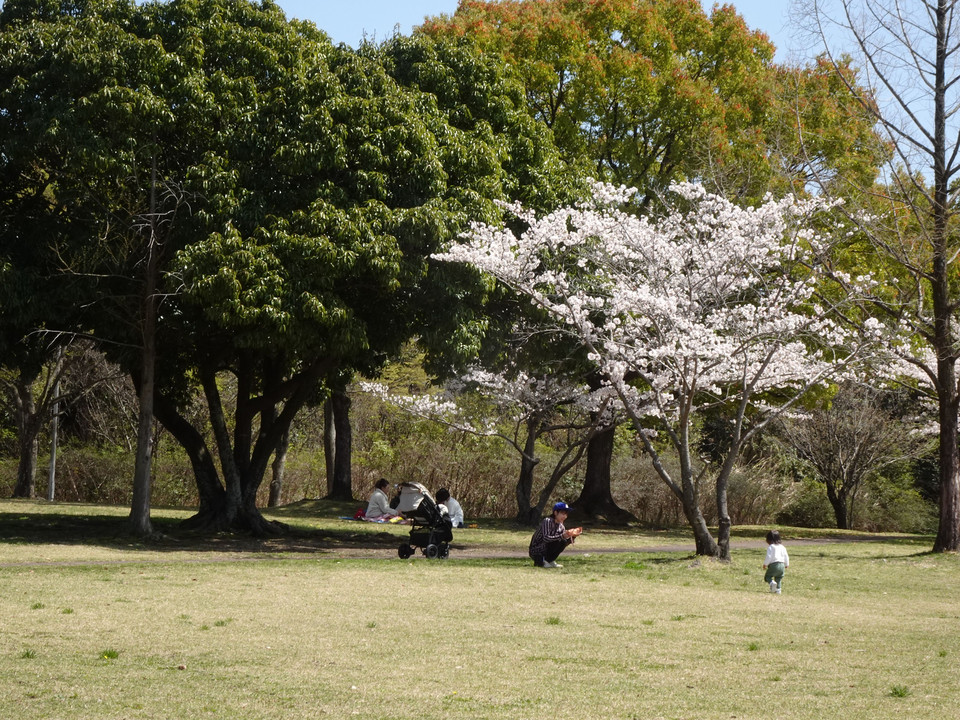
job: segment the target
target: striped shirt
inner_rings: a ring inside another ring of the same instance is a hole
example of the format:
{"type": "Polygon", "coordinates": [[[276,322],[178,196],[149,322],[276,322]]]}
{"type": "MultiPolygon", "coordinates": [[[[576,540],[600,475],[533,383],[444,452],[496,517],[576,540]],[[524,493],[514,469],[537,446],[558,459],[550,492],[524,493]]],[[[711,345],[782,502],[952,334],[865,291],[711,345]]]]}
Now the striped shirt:
{"type": "Polygon", "coordinates": [[[563,524],[556,521],[553,516],[544,518],[532,537],[529,548],[529,554],[531,558],[543,555],[545,550],[550,543],[560,541],[569,544],[572,540],[568,538],[564,538],[565,528],[563,524]]]}

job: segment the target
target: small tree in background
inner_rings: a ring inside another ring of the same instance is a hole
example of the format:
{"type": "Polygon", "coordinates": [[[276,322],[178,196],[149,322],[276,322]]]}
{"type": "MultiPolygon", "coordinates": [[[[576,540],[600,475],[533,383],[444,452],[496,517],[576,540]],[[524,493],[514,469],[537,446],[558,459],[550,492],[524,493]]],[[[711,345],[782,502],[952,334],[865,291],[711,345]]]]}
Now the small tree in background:
{"type": "Polygon", "coordinates": [[[886,467],[916,457],[929,443],[916,426],[910,427],[882,406],[880,392],[845,384],[827,408],[783,418],[781,425],[783,437],[796,454],[813,468],[817,479],[824,487],[839,529],[848,529],[854,527],[856,503],[866,480],[878,474],[886,467]]]}

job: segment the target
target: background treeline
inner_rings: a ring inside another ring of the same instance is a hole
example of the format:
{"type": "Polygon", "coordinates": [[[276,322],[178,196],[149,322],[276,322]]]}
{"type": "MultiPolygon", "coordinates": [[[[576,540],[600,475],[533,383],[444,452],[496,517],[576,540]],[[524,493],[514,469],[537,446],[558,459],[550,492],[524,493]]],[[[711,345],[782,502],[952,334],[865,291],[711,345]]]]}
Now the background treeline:
{"type": "MultiPolygon", "coordinates": [[[[518,458],[499,438],[478,436],[417,417],[358,390],[353,393],[352,413],[354,440],[353,495],[360,504],[380,476],[395,482],[413,480],[435,490],[443,485],[451,489],[471,518],[514,517],[518,458]]],[[[129,505],[136,436],[136,394],[130,381],[92,349],[85,350],[64,376],[65,392],[75,385],[90,387],[62,409],[59,428],[60,442],[56,464],[56,498],[61,501],[129,505]]],[[[790,446],[788,436],[782,427],[757,446],[735,474],[729,490],[730,511],[738,524],[783,524],[812,527],[837,527],[837,520],[820,474],[790,446]]],[[[896,532],[931,532],[936,526],[936,455],[927,443],[922,457],[901,458],[869,473],[853,498],[854,515],[849,528],[896,532]]],[[[611,471],[613,493],[619,504],[647,528],[681,527],[685,521],[679,501],[656,476],[627,427],[619,427],[611,471]]],[[[329,493],[323,443],[324,416],[322,406],[300,413],[292,429],[277,505],[325,496],[329,493]]],[[[197,497],[188,459],[174,439],[157,424],[153,497],[156,506],[196,506],[197,497]]],[[[16,430],[6,412],[0,430],[0,494],[10,497],[17,477],[16,430]]],[[[429,389],[416,353],[408,353],[404,362],[390,365],[384,373],[391,383],[408,391],[429,389]]],[[[891,416],[882,419],[872,416],[884,445],[904,447],[900,434],[911,430],[891,416]]],[[[560,482],[555,496],[573,498],[581,492],[583,460],[560,482]]],[[[45,496],[47,487],[49,423],[42,432],[37,495],[45,496]]],[[[551,465],[562,450],[547,437],[537,450],[544,466],[551,465]]],[[[701,506],[709,521],[715,521],[715,508],[707,492],[701,506]]],[[[270,500],[270,487],[263,487],[258,500],[265,507],[270,500]]]]}

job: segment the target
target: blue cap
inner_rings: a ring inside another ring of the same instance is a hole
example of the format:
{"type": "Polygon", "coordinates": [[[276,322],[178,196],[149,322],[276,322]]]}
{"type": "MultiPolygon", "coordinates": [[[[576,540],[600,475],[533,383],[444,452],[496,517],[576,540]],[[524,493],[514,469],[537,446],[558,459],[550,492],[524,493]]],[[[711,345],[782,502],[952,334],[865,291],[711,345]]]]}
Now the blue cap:
{"type": "Polygon", "coordinates": [[[558,501],[553,507],[553,512],[562,511],[569,512],[571,507],[562,501],[558,501]]]}

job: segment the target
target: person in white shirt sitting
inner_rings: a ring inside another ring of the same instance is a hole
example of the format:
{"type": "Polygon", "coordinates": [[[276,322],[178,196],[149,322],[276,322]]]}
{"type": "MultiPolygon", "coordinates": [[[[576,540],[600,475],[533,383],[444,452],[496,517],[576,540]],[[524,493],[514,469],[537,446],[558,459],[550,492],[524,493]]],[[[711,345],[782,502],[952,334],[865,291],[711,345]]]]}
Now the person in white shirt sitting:
{"type": "Polygon", "coordinates": [[[438,503],[444,505],[448,512],[449,519],[453,528],[462,528],[464,525],[464,516],[462,508],[458,501],[451,497],[449,491],[445,488],[440,488],[436,494],[436,499],[438,503]]]}
{"type": "Polygon", "coordinates": [[[389,519],[401,515],[398,511],[390,507],[390,502],[386,493],[389,483],[385,478],[380,478],[376,485],[374,490],[368,501],[368,505],[364,514],[365,520],[374,520],[389,519]]]}

